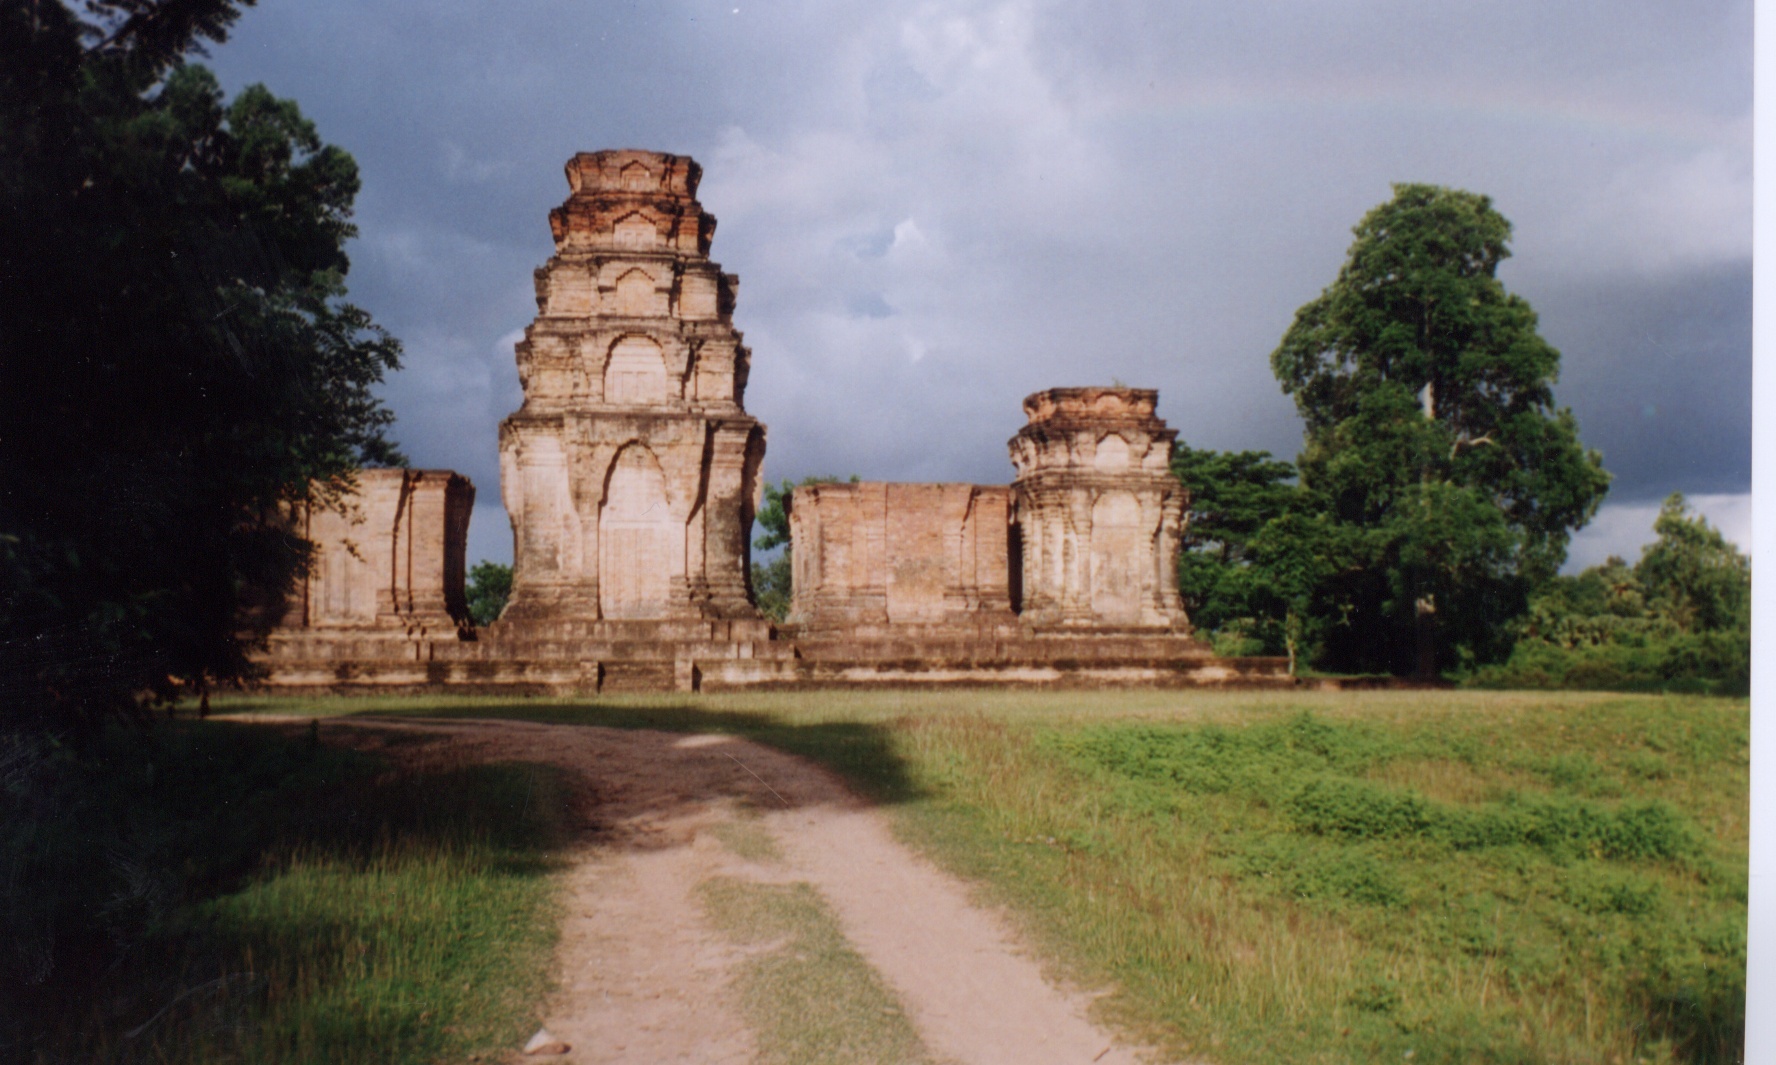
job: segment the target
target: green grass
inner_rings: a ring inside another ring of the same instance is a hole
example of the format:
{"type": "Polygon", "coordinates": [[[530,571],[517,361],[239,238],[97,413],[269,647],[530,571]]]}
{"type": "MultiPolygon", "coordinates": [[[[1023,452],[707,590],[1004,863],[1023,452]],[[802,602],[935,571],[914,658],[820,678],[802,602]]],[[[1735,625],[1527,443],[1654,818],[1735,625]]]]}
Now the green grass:
{"type": "Polygon", "coordinates": [[[698,886],[698,896],[714,924],[737,943],[753,951],[738,969],[737,984],[742,1008],[758,1037],[758,1065],[917,1065],[931,1060],[894,994],[848,942],[829,908],[808,883],[764,884],[717,877],[698,886]]]}
{"type": "Polygon", "coordinates": [[[736,856],[750,862],[765,864],[781,863],[782,855],[776,841],[765,827],[759,822],[756,813],[751,815],[742,814],[736,819],[715,823],[706,830],[736,856]]]}
{"type": "MultiPolygon", "coordinates": [[[[1114,1020],[1178,1053],[1217,1062],[1715,1062],[1736,1060],[1743,1023],[1748,813],[1748,708],[1743,700],[1543,693],[1037,693],[973,691],[816,693],[600,700],[413,700],[406,710],[740,734],[825,761],[894,810],[902,833],[1009,905],[1061,972],[1120,988],[1101,1005],[1114,1020]]],[[[402,709],[387,701],[329,709],[402,709]]],[[[326,706],[268,701],[264,709],[326,706]]]]}
{"type": "Polygon", "coordinates": [[[9,850],[37,863],[34,892],[59,900],[20,928],[78,928],[88,936],[62,934],[49,945],[56,965],[38,981],[7,981],[0,1059],[45,1062],[419,1063],[489,1054],[518,1045],[534,1029],[546,993],[556,931],[554,853],[564,839],[562,780],[541,767],[440,765],[422,771],[392,769],[378,759],[312,746],[306,738],[261,728],[208,722],[159,729],[144,749],[119,742],[102,768],[113,776],[83,781],[91,795],[9,850]],[[102,841],[98,854],[80,851],[91,840],[102,841]]]}

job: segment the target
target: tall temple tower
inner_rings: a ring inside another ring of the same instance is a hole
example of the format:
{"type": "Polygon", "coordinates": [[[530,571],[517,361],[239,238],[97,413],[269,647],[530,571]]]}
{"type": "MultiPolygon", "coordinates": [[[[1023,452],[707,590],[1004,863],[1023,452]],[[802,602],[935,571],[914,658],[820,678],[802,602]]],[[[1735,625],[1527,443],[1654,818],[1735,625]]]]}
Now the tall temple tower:
{"type": "Polygon", "coordinates": [[[695,199],[702,168],[687,157],[631,149],[577,154],[565,167],[571,195],[549,215],[557,253],[535,273],[539,315],[515,348],[524,404],[500,425],[502,496],[515,531],[514,586],[504,622],[759,618],[748,596],[749,538],[766,430],[742,408],[750,357],[731,321],[737,281],[707,257],[716,221],[695,199]]]}

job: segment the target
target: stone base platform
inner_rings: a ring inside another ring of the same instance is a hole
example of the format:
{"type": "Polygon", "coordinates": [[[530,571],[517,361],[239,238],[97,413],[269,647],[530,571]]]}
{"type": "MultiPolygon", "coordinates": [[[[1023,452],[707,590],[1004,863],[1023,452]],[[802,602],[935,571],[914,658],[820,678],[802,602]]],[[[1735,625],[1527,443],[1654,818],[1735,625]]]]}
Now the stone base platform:
{"type": "Polygon", "coordinates": [[[264,691],[595,693],[625,691],[714,691],[849,687],[1027,686],[1048,687],[1288,687],[1294,685],[1283,658],[1220,658],[1187,634],[1166,630],[1040,630],[1012,623],[968,625],[884,625],[835,630],[776,627],[755,619],[666,621],[498,622],[467,639],[390,630],[311,630],[275,633],[259,662],[268,672],[259,685],[264,691]]]}

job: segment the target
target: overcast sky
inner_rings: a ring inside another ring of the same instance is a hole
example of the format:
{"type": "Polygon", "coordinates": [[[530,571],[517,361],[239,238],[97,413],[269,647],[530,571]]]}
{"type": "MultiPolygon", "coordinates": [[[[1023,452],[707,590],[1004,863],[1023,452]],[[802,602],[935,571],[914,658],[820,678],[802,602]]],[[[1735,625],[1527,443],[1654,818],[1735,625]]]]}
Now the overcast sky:
{"type": "Polygon", "coordinates": [[[298,101],[326,139],[351,151],[363,171],[350,293],[406,343],[405,367],[386,387],[400,442],[416,465],[458,469],[479,489],[469,559],[510,560],[510,532],[499,504],[496,424],[520,402],[511,346],[535,314],[531,272],[552,254],[546,213],[567,196],[561,165],[576,151],[633,146],[692,155],[705,166],[700,199],[720,219],[712,256],[741,278],[735,321],[754,353],[747,408],[768,425],[767,477],[860,473],[865,479],[1005,482],[1023,395],[1043,387],[1119,382],[1161,390],[1160,414],[1193,446],[1297,454],[1301,424],[1267,364],[1294,311],[1334,279],[1359,219],[1400,181],[1432,182],[1488,193],[1516,228],[1504,283],[1531,302],[1564,363],[1556,393],[1616,478],[1603,514],[1574,542],[1573,565],[1638,553],[1660,498],[1682,490],[1743,546],[1750,547],[1752,3],[1746,2],[1178,2],[679,2],[261,0],[209,59],[232,91],[257,80],[298,101]]]}

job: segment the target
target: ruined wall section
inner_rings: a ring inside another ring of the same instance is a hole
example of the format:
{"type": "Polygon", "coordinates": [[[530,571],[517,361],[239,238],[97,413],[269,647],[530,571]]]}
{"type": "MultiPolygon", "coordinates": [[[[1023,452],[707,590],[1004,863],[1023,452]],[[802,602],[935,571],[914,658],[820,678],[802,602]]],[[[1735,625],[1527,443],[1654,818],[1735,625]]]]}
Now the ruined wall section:
{"type": "Polygon", "coordinates": [[[742,408],[750,355],[731,320],[737,281],[707,257],[716,222],[695,199],[701,169],[687,157],[640,151],[608,151],[576,155],[565,167],[571,196],[549,216],[557,253],[535,274],[539,314],[515,350],[525,402],[500,428],[502,493],[514,530],[514,591],[505,618],[515,621],[758,617],[748,597],[749,534],[764,449],[764,428],[742,408]]]}
{"type": "Polygon", "coordinates": [[[795,490],[790,507],[794,596],[789,620],[810,629],[833,630],[854,626],[974,624],[983,619],[1011,622],[1009,512],[1011,497],[1009,488],[963,484],[866,483],[809,485],[795,490]]]}
{"type": "Polygon", "coordinates": [[[1013,485],[1022,559],[1022,619],[1035,626],[1189,629],[1177,587],[1176,564],[1187,494],[1169,470],[1175,432],[1155,415],[1156,391],[1124,388],[1058,388],[1035,393],[1023,402],[1028,422],[1008,444],[1017,475],[1013,485]]]}
{"type": "Polygon", "coordinates": [[[471,626],[464,593],[466,536],[474,498],[474,485],[455,472],[439,470],[369,469],[359,471],[357,490],[336,509],[304,505],[294,515],[295,530],[314,546],[309,573],[295,588],[282,625],[287,629],[326,630],[398,630],[410,636],[450,636],[471,626]]]}

